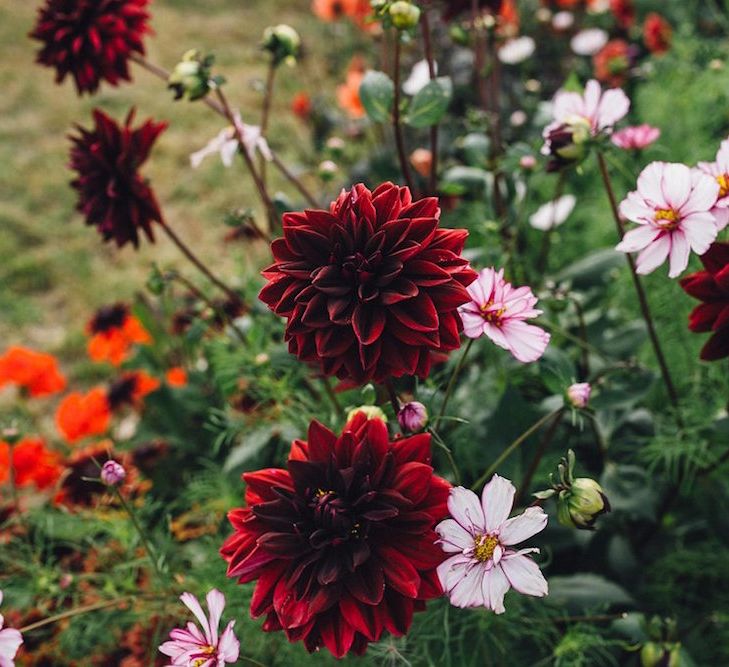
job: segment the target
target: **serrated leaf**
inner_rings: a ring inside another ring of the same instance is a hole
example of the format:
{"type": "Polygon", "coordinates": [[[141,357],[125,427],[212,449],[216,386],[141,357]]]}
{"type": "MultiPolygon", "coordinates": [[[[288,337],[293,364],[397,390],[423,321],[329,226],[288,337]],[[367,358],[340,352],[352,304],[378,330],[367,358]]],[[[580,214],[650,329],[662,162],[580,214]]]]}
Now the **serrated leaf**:
{"type": "Polygon", "coordinates": [[[440,122],[447,110],[452,96],[452,83],[449,77],[440,77],[431,81],[418,92],[413,98],[405,120],[408,125],[415,128],[423,128],[432,126],[440,122]]]}
{"type": "Polygon", "coordinates": [[[364,76],[359,89],[360,98],[369,118],[374,122],[379,123],[387,122],[390,118],[394,99],[395,89],[393,81],[384,73],[379,71],[369,70],[364,76]]]}

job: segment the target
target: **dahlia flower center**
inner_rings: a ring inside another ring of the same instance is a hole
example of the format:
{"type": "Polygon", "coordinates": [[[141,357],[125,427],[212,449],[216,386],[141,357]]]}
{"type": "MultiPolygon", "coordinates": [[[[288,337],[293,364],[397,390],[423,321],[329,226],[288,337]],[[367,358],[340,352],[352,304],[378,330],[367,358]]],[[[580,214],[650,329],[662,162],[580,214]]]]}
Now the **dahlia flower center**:
{"type": "Polygon", "coordinates": [[[667,209],[656,209],[654,219],[659,226],[667,230],[672,230],[676,228],[680,219],[679,215],[672,207],[667,209]]]}
{"type": "Polygon", "coordinates": [[[719,198],[726,197],[729,193],[729,174],[723,174],[716,177],[716,180],[720,187],[719,198]]]}
{"type": "Polygon", "coordinates": [[[495,535],[476,535],[474,539],[474,550],[473,555],[476,560],[480,562],[486,562],[492,558],[495,550],[499,543],[499,538],[495,535]]]}
{"type": "Polygon", "coordinates": [[[357,293],[360,300],[367,302],[376,299],[379,294],[379,289],[377,283],[379,276],[379,269],[382,263],[382,255],[379,251],[370,256],[365,256],[362,252],[357,252],[344,258],[341,271],[344,278],[352,283],[353,287],[357,289],[357,293]]]}
{"type": "Polygon", "coordinates": [[[360,526],[353,515],[348,502],[333,491],[319,488],[314,491],[312,501],[314,512],[314,520],[319,529],[323,530],[330,534],[330,540],[325,540],[333,544],[340,544],[353,536],[357,535],[360,526]]]}

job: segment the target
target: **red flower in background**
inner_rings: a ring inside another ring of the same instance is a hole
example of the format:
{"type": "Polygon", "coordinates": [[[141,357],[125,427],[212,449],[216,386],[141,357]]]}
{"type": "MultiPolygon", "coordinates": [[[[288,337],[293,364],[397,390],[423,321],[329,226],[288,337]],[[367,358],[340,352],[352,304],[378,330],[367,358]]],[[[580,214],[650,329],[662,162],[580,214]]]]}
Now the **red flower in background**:
{"type": "Polygon", "coordinates": [[[73,392],[67,395],[60,404],[56,413],[56,424],[59,431],[68,443],[74,443],[85,437],[102,435],[108,430],[111,418],[111,413],[106,392],[103,388],[97,387],[84,394],[77,392],[73,392]]]}
{"type": "Polygon", "coordinates": [[[610,0],[610,8],[616,19],[617,24],[623,29],[627,29],[631,27],[635,24],[636,12],[633,0],[610,0]]]}
{"type": "Polygon", "coordinates": [[[220,552],[228,563],[228,574],[243,583],[257,580],[250,608],[254,618],[265,614],[264,631],[284,630],[290,641],[302,640],[310,653],[323,646],[340,659],[349,652],[364,654],[369,641],[378,641],[385,630],[398,637],[407,633],[414,612],[424,609],[424,601],[443,594],[434,571],[445,556],[435,544],[434,524],[447,515],[448,482],[432,474],[429,433],[390,441],[385,422],[358,413],[346,426],[339,437],[314,420],[309,429],[308,442],[294,441],[286,469],[268,469],[245,474],[247,505],[228,514],[235,531],[225,542],[220,552]]]}
{"type": "Polygon", "coordinates": [[[598,53],[593,56],[594,75],[596,79],[613,87],[620,87],[626,82],[631,62],[630,45],[624,40],[618,38],[607,43],[598,53]]]}
{"type": "Polygon", "coordinates": [[[671,46],[672,34],[672,29],[670,24],[659,14],[655,12],[651,12],[647,16],[644,23],[643,30],[644,43],[649,50],[655,54],[661,54],[667,52],[671,46]]]}
{"type": "Polygon", "coordinates": [[[188,374],[184,368],[177,366],[169,369],[165,375],[165,379],[168,385],[172,387],[183,387],[187,385],[188,381],[188,374]]]}
{"type": "Polygon", "coordinates": [[[66,385],[66,379],[60,371],[57,360],[52,355],[38,352],[19,346],[10,346],[0,358],[0,387],[9,384],[14,384],[27,391],[31,397],[40,397],[56,393],[63,390],[66,385]]]}
{"type": "MultiPolygon", "coordinates": [[[[22,439],[12,447],[12,456],[15,484],[19,487],[34,485],[40,490],[44,490],[54,485],[60,477],[63,469],[61,465],[61,458],[59,454],[47,448],[43,439],[36,437],[28,437],[22,439]]],[[[11,448],[8,443],[0,442],[0,484],[10,479],[9,465],[11,448]]]]}
{"type": "Polygon", "coordinates": [[[147,159],[155,141],[166,127],[166,123],[157,123],[149,120],[134,130],[131,126],[135,110],[130,111],[123,126],[98,109],[93,112],[96,127],[89,130],[79,127],[80,136],[71,137],[73,144],[70,155],[70,168],[79,173],[71,185],[78,191],[79,199],[76,209],[85,216],[87,225],[96,226],[105,241],[114,239],[119,247],[129,242],[138,247],[140,230],[144,232],[150,241],[154,241],[152,221],[162,222],[162,215],[154,193],[144,178],[139,174],[138,169],[147,159]]]}
{"type": "Polygon", "coordinates": [[[292,100],[291,107],[293,113],[300,118],[306,120],[310,116],[312,109],[312,104],[310,96],[305,92],[302,91],[295,94],[292,100]]]}
{"type": "Polygon", "coordinates": [[[117,367],[129,357],[131,348],[136,344],[149,344],[152,339],[139,320],[130,313],[128,306],[122,303],[118,303],[110,306],[105,306],[98,310],[94,317],[87,325],[87,333],[91,336],[87,348],[89,356],[93,361],[100,362],[107,361],[117,367]]]}
{"type": "Polygon", "coordinates": [[[259,296],[277,314],[288,319],[286,333],[290,351],[304,361],[319,364],[324,374],[359,383],[408,374],[426,377],[430,369],[432,352],[447,352],[459,348],[462,325],[456,308],[470,300],[466,288],[477,275],[460,255],[467,235],[467,231],[440,229],[438,199],[429,197],[413,203],[409,189],[386,183],[371,192],[361,183],[342,193],[328,211],[314,210],[283,215],[284,237],[273,242],[272,247],[275,263],[262,273],[269,281],[259,296]]]}
{"type": "Polygon", "coordinates": [[[372,8],[369,0],[313,0],[312,5],[312,11],[321,19],[328,22],[336,21],[347,17],[360,27],[365,27],[367,18],[372,14],[372,8]]]}
{"type": "Polygon", "coordinates": [[[701,258],[705,270],[689,275],[680,281],[682,288],[690,295],[704,302],[695,308],[690,315],[689,326],[690,330],[697,333],[714,332],[701,351],[701,359],[708,361],[718,360],[729,356],[729,243],[715,242],[701,258]]]}
{"type": "Polygon", "coordinates": [[[36,25],[29,36],[44,43],[37,56],[37,62],[56,69],[56,82],[61,83],[69,73],[74,79],[78,94],[96,92],[102,79],[115,86],[122,80],[130,80],[128,62],[133,53],[144,54],[143,37],[152,30],[148,26],[149,15],[146,9],[149,0],[47,0],[39,10],[36,25]]]}
{"type": "Polygon", "coordinates": [[[345,82],[337,86],[336,93],[338,105],[352,118],[356,119],[364,117],[366,112],[361,100],[359,91],[365,72],[365,64],[360,56],[354,56],[349,64],[346,76],[345,82]]]}
{"type": "Polygon", "coordinates": [[[143,400],[147,395],[159,389],[161,384],[159,380],[151,376],[144,371],[138,370],[124,373],[116,380],[112,383],[108,391],[107,396],[108,404],[111,410],[115,411],[124,405],[128,405],[138,408],[142,406],[143,400]]]}

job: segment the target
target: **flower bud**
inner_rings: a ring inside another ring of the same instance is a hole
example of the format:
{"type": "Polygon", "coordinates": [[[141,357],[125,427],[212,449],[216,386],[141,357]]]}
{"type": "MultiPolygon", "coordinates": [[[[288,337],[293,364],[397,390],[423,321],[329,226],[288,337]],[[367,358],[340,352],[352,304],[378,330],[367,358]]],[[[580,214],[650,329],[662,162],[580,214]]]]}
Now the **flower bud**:
{"type": "Polygon", "coordinates": [[[181,60],[175,67],[168,80],[168,88],[173,90],[175,94],[175,99],[181,99],[186,95],[191,102],[205,97],[210,90],[211,78],[211,69],[214,58],[210,56],[202,56],[201,52],[193,49],[186,52],[181,60]]]}
{"type": "Polygon", "coordinates": [[[640,653],[641,667],[679,667],[681,663],[680,656],[680,651],[681,647],[679,643],[665,643],[649,642],[643,645],[640,653]]]}
{"type": "Polygon", "coordinates": [[[337,136],[333,136],[328,139],[326,143],[326,148],[336,159],[342,156],[346,147],[346,143],[342,138],[337,136]]]}
{"type": "Polygon", "coordinates": [[[106,461],[101,470],[100,478],[103,483],[108,486],[118,486],[123,483],[126,477],[126,471],[122,465],[113,460],[106,461]]]}
{"type": "Polygon", "coordinates": [[[520,158],[519,163],[520,168],[526,171],[530,171],[534,169],[537,165],[537,161],[534,155],[525,155],[520,158]]]}
{"type": "Polygon", "coordinates": [[[383,410],[377,406],[371,405],[364,405],[351,409],[347,415],[347,421],[351,421],[358,412],[364,413],[369,420],[374,419],[379,419],[386,423],[387,421],[387,417],[383,410]]]}
{"type": "Polygon", "coordinates": [[[294,64],[300,53],[301,43],[300,37],[296,30],[285,24],[281,24],[266,28],[263,35],[263,41],[262,45],[263,49],[271,53],[273,58],[273,64],[277,66],[283,62],[290,64],[294,64]]]}
{"type": "Polygon", "coordinates": [[[401,31],[411,29],[418,25],[420,19],[421,11],[417,6],[406,0],[398,0],[390,6],[389,15],[395,28],[401,31]]]}
{"type": "Polygon", "coordinates": [[[428,415],[426,407],[421,403],[417,401],[411,401],[402,406],[397,415],[398,422],[402,430],[406,432],[418,432],[424,429],[428,422],[428,415]]]}
{"type": "Polygon", "coordinates": [[[415,149],[410,156],[410,162],[417,173],[425,178],[429,176],[433,161],[433,156],[430,150],[423,148],[415,149]]]}
{"type": "Polygon", "coordinates": [[[336,175],[338,171],[338,167],[336,163],[330,160],[325,160],[319,164],[318,169],[318,175],[321,180],[325,182],[330,182],[336,175]]]}
{"type": "Polygon", "coordinates": [[[598,516],[610,511],[610,504],[600,485],[595,481],[589,478],[576,478],[571,483],[569,487],[560,491],[558,499],[558,519],[563,525],[580,529],[592,529],[598,516]]]}
{"type": "Polygon", "coordinates": [[[575,118],[574,120],[563,124],[551,130],[545,140],[548,147],[548,153],[552,158],[547,167],[547,172],[554,172],[582,161],[587,155],[587,143],[591,136],[591,129],[587,120],[575,118]]]}
{"type": "Polygon", "coordinates": [[[567,399],[572,407],[579,409],[583,409],[587,407],[591,395],[592,389],[590,383],[576,383],[569,386],[566,392],[567,399]]]}

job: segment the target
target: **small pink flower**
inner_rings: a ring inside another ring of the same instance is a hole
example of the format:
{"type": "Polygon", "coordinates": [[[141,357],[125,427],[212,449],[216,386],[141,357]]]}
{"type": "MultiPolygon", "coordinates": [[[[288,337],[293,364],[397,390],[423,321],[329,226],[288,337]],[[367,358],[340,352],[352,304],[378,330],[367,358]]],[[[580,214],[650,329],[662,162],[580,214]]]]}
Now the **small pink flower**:
{"type": "Polygon", "coordinates": [[[516,550],[511,548],[544,529],[547,523],[547,516],[540,507],[529,507],[520,515],[509,519],[516,490],[513,483],[495,474],[484,488],[480,503],[476,493],[462,487],[450,489],[448,507],[451,517],[438,524],[435,529],[440,538],[439,542],[445,552],[454,554],[437,568],[438,578],[451,603],[458,607],[486,607],[498,614],[505,612],[503,601],[505,593],[512,587],[522,594],[543,597],[548,594],[548,585],[537,564],[527,554],[540,551],[535,548],[516,550]]]}
{"type": "Polygon", "coordinates": [[[572,406],[579,409],[584,409],[588,404],[591,395],[592,389],[590,384],[585,382],[586,383],[576,383],[569,386],[566,392],[567,398],[572,406]]]}
{"type": "Polygon", "coordinates": [[[729,137],[721,143],[714,163],[700,162],[697,167],[703,172],[715,179],[719,187],[719,195],[714,207],[711,212],[716,218],[719,231],[723,230],[729,223],[729,137]]]}
{"type": "Polygon", "coordinates": [[[108,486],[117,486],[123,483],[126,477],[126,471],[122,465],[113,460],[107,460],[102,467],[100,475],[101,481],[108,486]]]}
{"type": "MultiPolygon", "coordinates": [[[[0,613],[0,667],[13,667],[15,663],[14,660],[18,650],[23,643],[22,635],[18,630],[10,628],[3,628],[4,619],[0,613]]],[[[0,604],[2,604],[3,596],[3,592],[0,590],[0,604]]]]}
{"type": "Polygon", "coordinates": [[[503,278],[503,268],[497,272],[493,267],[480,271],[478,279],[467,288],[472,300],[458,309],[463,323],[465,335],[471,338],[478,338],[485,334],[497,345],[509,351],[518,360],[525,363],[535,361],[542,356],[550,340],[550,335],[538,327],[526,323],[525,320],[538,316],[543,311],[534,309],[537,300],[529,287],[515,288],[503,278]]]}
{"type": "Polygon", "coordinates": [[[201,667],[222,667],[226,663],[235,663],[239,656],[239,642],[233,631],[235,621],[230,621],[222,634],[218,636],[218,630],[222,613],[225,607],[225,596],[216,589],[212,589],[206,596],[209,618],[205,614],[197,598],[190,593],[185,592],[179,598],[186,605],[198,620],[202,631],[192,622],[187,623],[186,629],[173,629],[170,633],[170,639],[159,647],[160,652],[172,658],[172,663],[166,667],[190,666],[201,667]]]}
{"type": "Polygon", "coordinates": [[[641,125],[625,127],[612,135],[611,140],[613,144],[624,150],[641,150],[652,144],[659,138],[661,133],[659,129],[646,124],[641,125]]]}
{"type": "Polygon", "coordinates": [[[638,228],[628,231],[615,249],[627,253],[641,251],[636,262],[637,272],[641,274],[651,273],[669,257],[670,261],[669,276],[673,278],[681,274],[687,266],[691,249],[699,255],[704,254],[717,236],[719,230],[714,216],[711,212],[715,205],[720,191],[719,184],[700,171],[677,163],[652,162],[642,171],[637,182],[637,191],[630,192],[620,206],[620,212],[625,218],[639,224],[638,228]]]}
{"type": "Polygon", "coordinates": [[[415,401],[410,401],[401,407],[397,415],[398,422],[403,431],[413,433],[423,430],[427,424],[428,420],[428,413],[426,407],[421,402],[415,401]]]}

